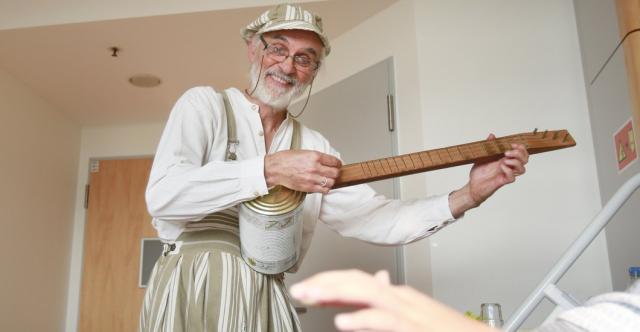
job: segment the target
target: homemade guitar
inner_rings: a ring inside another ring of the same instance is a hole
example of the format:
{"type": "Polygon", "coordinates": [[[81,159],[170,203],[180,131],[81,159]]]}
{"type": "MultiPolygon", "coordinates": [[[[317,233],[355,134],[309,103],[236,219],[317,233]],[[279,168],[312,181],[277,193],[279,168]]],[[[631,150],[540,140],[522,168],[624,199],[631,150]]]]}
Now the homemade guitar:
{"type": "MultiPolygon", "coordinates": [[[[533,154],[575,146],[575,142],[567,130],[548,131],[540,132],[536,130],[530,133],[524,133],[448,147],[346,165],[341,167],[341,172],[332,188],[339,188],[411,174],[478,162],[482,162],[499,159],[510,149],[513,142],[523,144],[529,153],[533,154]]],[[[240,241],[242,257],[256,271],[266,274],[277,274],[287,270],[297,262],[300,252],[303,224],[300,214],[306,194],[281,186],[276,186],[270,190],[268,194],[241,204],[239,214],[240,241]]]]}
{"type": "Polygon", "coordinates": [[[530,154],[534,154],[571,147],[577,144],[567,130],[559,130],[539,132],[536,128],[533,132],[510,135],[490,140],[479,141],[448,147],[407,154],[386,158],[361,162],[342,166],[340,175],[332,188],[338,188],[395,177],[445,168],[474,163],[500,159],[506,151],[510,150],[512,143],[523,144],[530,154]]]}

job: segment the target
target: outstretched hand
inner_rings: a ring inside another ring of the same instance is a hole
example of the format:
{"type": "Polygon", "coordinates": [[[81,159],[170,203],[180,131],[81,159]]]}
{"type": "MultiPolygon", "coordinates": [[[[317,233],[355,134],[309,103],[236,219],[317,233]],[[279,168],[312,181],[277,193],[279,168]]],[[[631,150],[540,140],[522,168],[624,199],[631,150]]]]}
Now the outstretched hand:
{"type": "MultiPolygon", "coordinates": [[[[449,198],[450,207],[454,217],[459,217],[468,209],[478,206],[504,185],[514,182],[516,178],[526,172],[525,166],[529,158],[528,152],[523,144],[511,144],[512,149],[505,152],[504,156],[498,160],[489,162],[474,164],[470,172],[469,182],[461,189],[452,193],[449,198]]],[[[495,136],[491,133],[487,140],[494,140],[495,136]]]]}
{"type": "Polygon", "coordinates": [[[327,193],[335,183],[335,180],[339,175],[342,164],[340,160],[333,156],[316,151],[304,150],[286,150],[271,154],[266,155],[264,164],[265,178],[269,188],[278,184],[297,191],[310,192],[327,193]]]}
{"type": "Polygon", "coordinates": [[[336,316],[334,322],[339,331],[377,331],[400,332],[447,331],[461,331],[480,332],[495,331],[487,326],[464,316],[411,288],[406,286],[395,286],[390,284],[388,273],[380,270],[374,277],[359,270],[348,270],[346,271],[332,271],[320,273],[292,286],[290,290],[293,297],[306,305],[335,306],[351,306],[359,309],[350,313],[343,313],[336,316]]]}

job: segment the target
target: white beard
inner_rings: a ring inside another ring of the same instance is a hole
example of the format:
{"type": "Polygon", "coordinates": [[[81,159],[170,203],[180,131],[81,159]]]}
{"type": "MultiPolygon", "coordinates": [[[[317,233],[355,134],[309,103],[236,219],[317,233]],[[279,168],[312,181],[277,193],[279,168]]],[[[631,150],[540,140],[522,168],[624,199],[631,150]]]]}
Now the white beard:
{"type": "Polygon", "coordinates": [[[262,76],[258,79],[260,68],[259,61],[254,61],[251,66],[250,75],[251,87],[255,86],[255,90],[252,94],[252,97],[256,98],[263,103],[277,110],[285,110],[293,100],[303,94],[303,93],[310,83],[302,84],[297,80],[283,73],[276,68],[263,71],[262,76]],[[282,88],[274,86],[268,86],[266,83],[266,76],[273,75],[292,84],[292,87],[288,88],[282,88]]]}

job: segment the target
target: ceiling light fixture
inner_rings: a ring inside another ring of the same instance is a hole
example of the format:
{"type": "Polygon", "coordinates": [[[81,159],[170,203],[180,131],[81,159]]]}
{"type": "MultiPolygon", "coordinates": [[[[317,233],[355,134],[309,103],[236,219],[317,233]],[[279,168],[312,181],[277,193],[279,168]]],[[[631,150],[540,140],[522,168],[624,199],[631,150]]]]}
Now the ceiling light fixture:
{"type": "Polygon", "coordinates": [[[148,74],[137,74],[129,78],[129,82],[133,85],[139,87],[144,87],[146,88],[159,86],[162,82],[160,78],[154,75],[148,74]]]}

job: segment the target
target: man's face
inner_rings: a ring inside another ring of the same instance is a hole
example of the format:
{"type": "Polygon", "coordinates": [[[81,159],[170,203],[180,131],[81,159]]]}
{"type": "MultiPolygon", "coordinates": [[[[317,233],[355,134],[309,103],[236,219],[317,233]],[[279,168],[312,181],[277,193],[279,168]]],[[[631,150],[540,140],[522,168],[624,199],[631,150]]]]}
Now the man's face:
{"type": "Polygon", "coordinates": [[[286,109],[292,100],[301,95],[312,81],[316,73],[317,63],[323,50],[323,46],[317,35],[313,32],[301,30],[283,30],[263,34],[263,39],[269,46],[271,51],[276,50],[283,54],[289,54],[286,58],[276,56],[264,49],[264,45],[260,40],[256,40],[249,48],[249,55],[251,62],[251,82],[252,88],[258,82],[257,86],[253,95],[262,102],[276,109],[286,109]],[[312,65],[306,68],[294,62],[302,60],[312,60],[312,65]],[[262,75],[258,76],[262,64],[262,75]]]}

